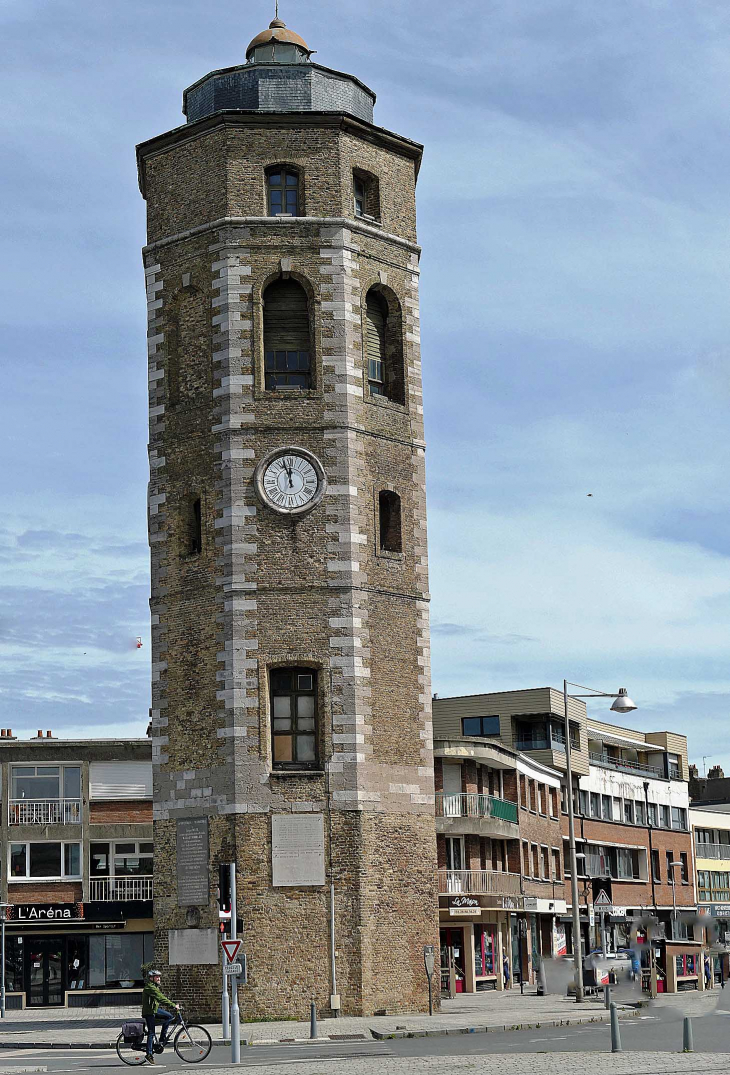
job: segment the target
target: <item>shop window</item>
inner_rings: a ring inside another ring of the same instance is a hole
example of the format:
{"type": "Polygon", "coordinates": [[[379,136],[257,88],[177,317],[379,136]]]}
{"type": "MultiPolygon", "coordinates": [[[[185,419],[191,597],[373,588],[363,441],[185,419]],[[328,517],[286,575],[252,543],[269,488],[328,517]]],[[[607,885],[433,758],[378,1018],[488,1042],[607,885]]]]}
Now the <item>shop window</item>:
{"type": "Polygon", "coordinates": [[[311,342],[308,298],[304,288],[292,278],[275,280],[265,290],[263,296],[263,309],[265,388],[270,391],[279,388],[298,388],[307,391],[311,386],[311,342]]]}
{"type": "Polygon", "coordinates": [[[23,938],[15,936],[6,936],[5,965],[5,984],[7,992],[24,992],[23,956],[24,952],[23,945],[23,938]]]}
{"type": "Polygon", "coordinates": [[[27,843],[10,843],[10,852],[9,877],[14,880],[41,878],[52,880],[69,879],[81,879],[81,844],[76,842],[29,842],[27,843]]]}
{"type": "Polygon", "coordinates": [[[499,736],[500,732],[499,716],[486,716],[484,717],[471,717],[462,719],[462,733],[464,736],[487,737],[499,736]]]}
{"type": "Polygon", "coordinates": [[[266,176],[267,182],[268,208],[268,216],[275,216],[283,214],[294,216],[300,216],[299,207],[300,200],[299,189],[300,183],[299,174],[295,169],[275,166],[267,170],[266,176]]]}
{"type": "Polygon", "coordinates": [[[318,763],[316,715],[316,694],[317,678],[314,670],[303,668],[272,669],[270,676],[273,759],[274,769],[299,768],[316,768],[318,763]]]}
{"type": "Polygon", "coordinates": [[[474,925],[474,942],[475,974],[477,978],[497,975],[497,952],[496,925],[474,925]]]}
{"type": "Polygon", "coordinates": [[[120,988],[133,988],[142,984],[143,980],[142,965],[154,961],[154,933],[120,933],[111,935],[89,936],[89,952],[88,963],[90,988],[102,988],[112,986],[120,988]]]}
{"type": "Polygon", "coordinates": [[[396,492],[388,490],[381,490],[378,495],[379,521],[379,543],[381,551],[402,553],[401,499],[396,492]]]}

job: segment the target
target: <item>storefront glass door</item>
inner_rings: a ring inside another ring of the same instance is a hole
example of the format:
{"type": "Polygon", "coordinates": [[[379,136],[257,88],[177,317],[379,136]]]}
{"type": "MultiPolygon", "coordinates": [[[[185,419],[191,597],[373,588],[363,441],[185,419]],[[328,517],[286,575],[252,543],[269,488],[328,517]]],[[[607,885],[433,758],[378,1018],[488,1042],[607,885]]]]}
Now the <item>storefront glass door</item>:
{"type": "Polygon", "coordinates": [[[29,938],[25,941],[26,957],[26,971],[27,993],[26,1003],[28,1007],[62,1006],[64,1002],[63,969],[63,947],[64,943],[62,938],[41,938],[36,940],[29,938]]]}

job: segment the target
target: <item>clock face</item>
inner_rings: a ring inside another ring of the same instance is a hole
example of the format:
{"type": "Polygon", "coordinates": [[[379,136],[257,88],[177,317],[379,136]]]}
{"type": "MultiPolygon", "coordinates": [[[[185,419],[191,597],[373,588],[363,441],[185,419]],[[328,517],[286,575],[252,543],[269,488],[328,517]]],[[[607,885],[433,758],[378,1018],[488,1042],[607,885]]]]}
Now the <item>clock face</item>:
{"type": "Polygon", "coordinates": [[[300,514],[310,510],[320,501],[324,493],[325,480],[323,470],[316,457],[302,449],[279,449],[261,461],[256,471],[256,484],[260,499],[269,507],[282,514],[300,514]]]}

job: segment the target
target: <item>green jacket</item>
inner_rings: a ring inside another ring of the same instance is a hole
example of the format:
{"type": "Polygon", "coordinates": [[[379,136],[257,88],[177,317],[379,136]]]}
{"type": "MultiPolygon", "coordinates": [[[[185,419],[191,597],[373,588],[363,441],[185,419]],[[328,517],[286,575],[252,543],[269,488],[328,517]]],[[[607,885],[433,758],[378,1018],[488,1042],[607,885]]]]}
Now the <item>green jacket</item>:
{"type": "Polygon", "coordinates": [[[152,982],[148,981],[144,986],[143,992],[142,1009],[142,1016],[154,1015],[161,1004],[167,1009],[173,1010],[176,1004],[164,995],[158,987],[152,982]]]}

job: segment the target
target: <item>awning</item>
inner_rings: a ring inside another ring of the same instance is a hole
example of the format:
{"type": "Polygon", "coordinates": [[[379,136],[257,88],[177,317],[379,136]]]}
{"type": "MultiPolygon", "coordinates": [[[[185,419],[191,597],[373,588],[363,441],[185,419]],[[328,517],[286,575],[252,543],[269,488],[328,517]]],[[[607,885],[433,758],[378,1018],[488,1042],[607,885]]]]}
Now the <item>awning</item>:
{"type": "Polygon", "coordinates": [[[629,747],[639,751],[658,752],[663,752],[663,748],[655,744],[652,744],[596,729],[589,726],[587,730],[588,740],[593,739],[607,744],[625,748],[629,747]]]}

